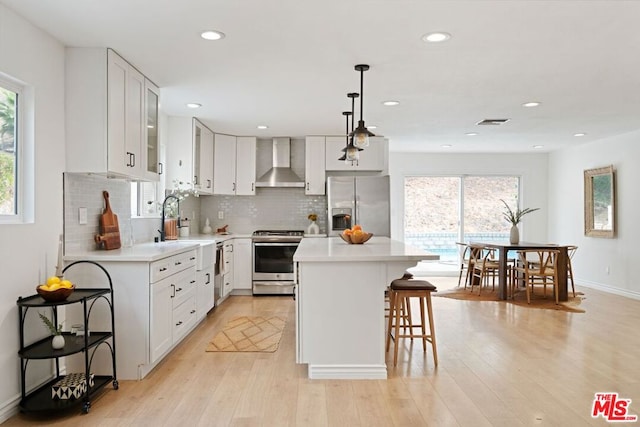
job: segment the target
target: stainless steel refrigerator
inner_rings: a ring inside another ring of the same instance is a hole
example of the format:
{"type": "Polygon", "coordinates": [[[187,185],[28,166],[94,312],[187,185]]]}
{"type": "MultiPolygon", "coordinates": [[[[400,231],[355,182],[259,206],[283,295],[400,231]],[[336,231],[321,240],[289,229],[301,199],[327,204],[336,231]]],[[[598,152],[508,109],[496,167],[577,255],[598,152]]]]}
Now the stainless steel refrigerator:
{"type": "Polygon", "coordinates": [[[344,230],[357,224],[361,225],[364,231],[372,233],[377,236],[390,236],[390,209],[389,176],[340,176],[338,177],[328,177],[327,182],[328,224],[329,235],[338,235],[344,230]]]}

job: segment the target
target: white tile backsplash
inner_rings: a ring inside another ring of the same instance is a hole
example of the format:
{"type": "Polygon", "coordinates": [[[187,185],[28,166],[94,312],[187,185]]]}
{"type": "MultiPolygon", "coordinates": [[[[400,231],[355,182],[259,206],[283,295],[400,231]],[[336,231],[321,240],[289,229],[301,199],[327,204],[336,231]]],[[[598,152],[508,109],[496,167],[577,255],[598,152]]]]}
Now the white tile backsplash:
{"type": "Polygon", "coordinates": [[[317,222],[321,233],[326,233],[327,218],[326,213],[326,196],[305,196],[303,188],[257,188],[255,196],[200,196],[200,231],[204,226],[205,220],[209,217],[213,230],[229,224],[229,231],[237,233],[250,233],[258,229],[285,229],[306,230],[310,222],[306,217],[313,212],[319,216],[317,222]],[[224,219],[218,219],[218,212],[223,212],[224,219]]]}
{"type": "Polygon", "coordinates": [[[126,181],[117,179],[109,179],[104,176],[72,173],[64,173],[64,223],[65,253],[75,253],[85,251],[98,250],[97,246],[94,240],[95,235],[99,233],[99,217],[103,213],[105,206],[103,195],[104,190],[108,191],[112,211],[118,216],[122,242],[124,243],[131,230],[130,183],[126,181]],[[87,224],[80,225],[79,220],[79,210],[82,206],[87,209],[87,224]]]}

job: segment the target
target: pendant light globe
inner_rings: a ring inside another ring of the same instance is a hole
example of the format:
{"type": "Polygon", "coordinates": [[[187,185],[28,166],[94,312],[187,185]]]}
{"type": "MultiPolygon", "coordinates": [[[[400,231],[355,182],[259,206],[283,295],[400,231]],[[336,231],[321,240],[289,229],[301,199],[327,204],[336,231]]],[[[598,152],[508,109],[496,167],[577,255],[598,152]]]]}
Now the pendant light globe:
{"type": "Polygon", "coordinates": [[[369,65],[363,64],[359,64],[354,67],[356,71],[360,71],[360,119],[358,122],[358,127],[351,133],[353,145],[356,147],[361,149],[369,145],[369,138],[375,135],[366,128],[365,123],[363,117],[363,100],[364,96],[363,89],[363,72],[369,70],[369,65]]]}

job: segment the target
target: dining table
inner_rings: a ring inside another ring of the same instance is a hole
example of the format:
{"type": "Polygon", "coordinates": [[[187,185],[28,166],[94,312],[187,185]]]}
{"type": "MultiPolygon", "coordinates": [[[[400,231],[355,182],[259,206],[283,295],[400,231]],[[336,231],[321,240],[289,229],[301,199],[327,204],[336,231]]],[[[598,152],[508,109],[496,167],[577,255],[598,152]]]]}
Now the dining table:
{"type": "Polygon", "coordinates": [[[499,299],[506,300],[508,295],[508,251],[533,250],[539,249],[544,250],[554,249],[559,251],[557,265],[557,277],[558,297],[559,301],[568,301],[568,284],[567,275],[568,255],[567,246],[550,243],[543,243],[523,242],[515,243],[496,241],[487,242],[477,241],[472,241],[470,245],[478,245],[497,250],[499,267],[498,275],[499,289],[498,291],[499,299]]]}

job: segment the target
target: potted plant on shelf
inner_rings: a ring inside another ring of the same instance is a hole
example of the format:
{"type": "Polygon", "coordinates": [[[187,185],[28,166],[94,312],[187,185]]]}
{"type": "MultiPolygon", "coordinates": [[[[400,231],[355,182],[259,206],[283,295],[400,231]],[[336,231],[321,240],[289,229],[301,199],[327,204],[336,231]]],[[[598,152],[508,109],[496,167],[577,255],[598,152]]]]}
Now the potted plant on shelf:
{"type": "Polygon", "coordinates": [[[63,348],[65,344],[65,340],[62,334],[62,324],[59,324],[57,329],[51,320],[40,312],[38,314],[41,319],[50,332],[53,336],[52,341],[52,349],[59,349],[63,348]]]}
{"type": "Polygon", "coordinates": [[[506,210],[503,213],[504,218],[512,224],[510,232],[510,243],[515,244],[519,243],[519,230],[517,226],[521,221],[523,216],[527,214],[535,211],[541,208],[525,208],[521,210],[518,206],[515,212],[511,209],[507,203],[502,199],[500,199],[505,206],[506,210]]]}

